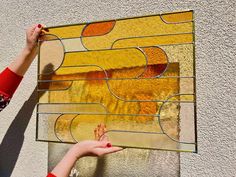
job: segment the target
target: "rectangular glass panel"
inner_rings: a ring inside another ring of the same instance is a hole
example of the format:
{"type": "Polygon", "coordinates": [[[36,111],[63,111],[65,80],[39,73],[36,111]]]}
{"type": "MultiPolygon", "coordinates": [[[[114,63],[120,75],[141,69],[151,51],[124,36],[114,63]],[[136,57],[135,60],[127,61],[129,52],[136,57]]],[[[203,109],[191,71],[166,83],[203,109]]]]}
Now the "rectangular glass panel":
{"type": "Polygon", "coordinates": [[[37,107],[37,140],[70,143],[74,143],[87,139],[94,139],[94,130],[98,124],[105,124],[107,128],[105,135],[116,145],[127,147],[196,152],[196,112],[194,44],[194,27],[192,11],[181,12],[114,20],[54,27],[49,27],[44,39],[39,42],[40,48],[39,59],[38,82],[39,103],[37,107]]]}

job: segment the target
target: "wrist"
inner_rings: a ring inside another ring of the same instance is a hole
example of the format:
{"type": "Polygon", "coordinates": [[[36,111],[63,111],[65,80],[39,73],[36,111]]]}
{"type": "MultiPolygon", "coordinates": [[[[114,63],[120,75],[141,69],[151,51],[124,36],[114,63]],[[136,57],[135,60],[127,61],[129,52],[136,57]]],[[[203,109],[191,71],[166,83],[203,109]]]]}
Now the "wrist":
{"type": "Polygon", "coordinates": [[[24,58],[28,60],[32,60],[36,57],[37,53],[36,49],[38,48],[33,48],[33,49],[26,46],[25,46],[22,51],[21,53],[24,57],[24,58]]]}
{"type": "Polygon", "coordinates": [[[23,48],[22,53],[24,56],[29,56],[32,52],[32,50],[28,47],[27,46],[23,48]]]}
{"type": "Polygon", "coordinates": [[[75,156],[73,157],[77,159],[76,160],[82,157],[83,157],[82,149],[81,148],[79,143],[76,144],[70,149],[68,153],[69,153],[73,156],[75,156]]]}

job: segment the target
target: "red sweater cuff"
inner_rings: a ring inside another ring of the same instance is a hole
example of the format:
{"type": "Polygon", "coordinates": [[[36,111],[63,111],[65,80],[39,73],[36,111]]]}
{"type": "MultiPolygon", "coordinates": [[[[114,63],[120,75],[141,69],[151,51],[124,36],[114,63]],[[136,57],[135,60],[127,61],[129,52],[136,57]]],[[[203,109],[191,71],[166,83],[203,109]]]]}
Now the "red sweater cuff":
{"type": "Polygon", "coordinates": [[[1,73],[0,74],[0,93],[1,93],[6,96],[11,97],[12,97],[14,93],[19,85],[23,77],[24,76],[20,76],[15,73],[8,68],[7,68],[1,73]]]}
{"type": "Polygon", "coordinates": [[[51,173],[50,173],[46,176],[49,177],[57,177],[51,173]]]}

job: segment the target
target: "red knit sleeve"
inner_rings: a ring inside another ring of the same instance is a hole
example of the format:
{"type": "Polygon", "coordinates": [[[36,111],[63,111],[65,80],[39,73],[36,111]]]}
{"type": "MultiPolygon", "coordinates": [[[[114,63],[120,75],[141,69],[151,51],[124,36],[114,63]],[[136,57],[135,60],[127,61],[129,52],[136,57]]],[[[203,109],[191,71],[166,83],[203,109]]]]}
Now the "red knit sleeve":
{"type": "Polygon", "coordinates": [[[7,97],[11,98],[19,85],[23,77],[23,76],[18,75],[12,71],[8,68],[7,68],[1,73],[0,74],[0,92],[1,94],[6,96],[7,97]]]}
{"type": "Polygon", "coordinates": [[[51,173],[50,173],[46,176],[49,177],[57,177],[51,173]]]}

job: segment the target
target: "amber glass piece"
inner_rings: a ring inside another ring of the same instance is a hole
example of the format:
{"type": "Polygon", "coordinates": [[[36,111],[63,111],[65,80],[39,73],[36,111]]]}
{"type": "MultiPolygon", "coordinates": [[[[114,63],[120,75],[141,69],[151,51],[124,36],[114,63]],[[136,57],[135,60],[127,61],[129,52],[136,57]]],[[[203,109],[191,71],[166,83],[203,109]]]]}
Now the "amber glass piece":
{"type": "Polygon", "coordinates": [[[157,47],[145,47],[143,48],[142,48],[146,55],[148,60],[147,63],[147,67],[142,77],[147,78],[155,77],[159,75],[163,74],[163,72],[167,69],[168,59],[166,53],[161,48],[157,47]]]}

